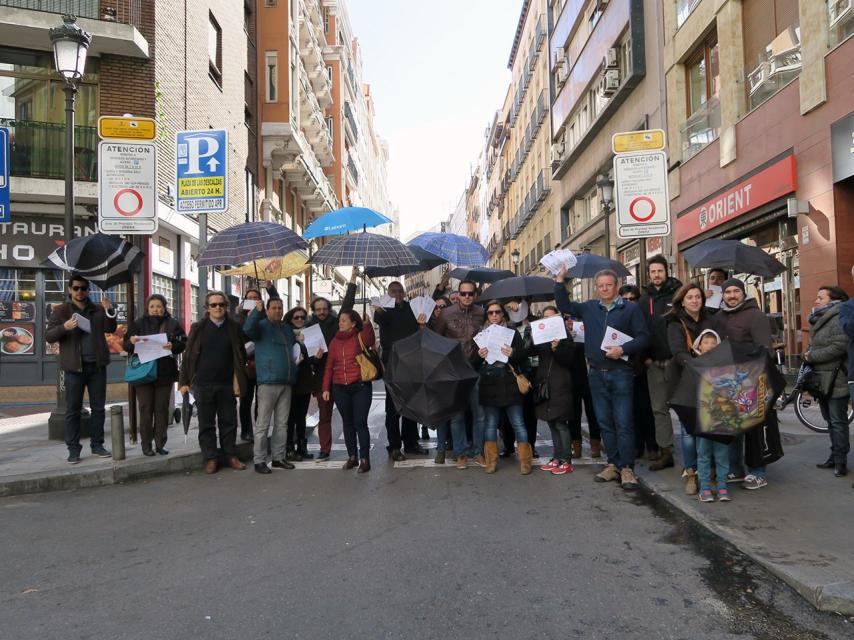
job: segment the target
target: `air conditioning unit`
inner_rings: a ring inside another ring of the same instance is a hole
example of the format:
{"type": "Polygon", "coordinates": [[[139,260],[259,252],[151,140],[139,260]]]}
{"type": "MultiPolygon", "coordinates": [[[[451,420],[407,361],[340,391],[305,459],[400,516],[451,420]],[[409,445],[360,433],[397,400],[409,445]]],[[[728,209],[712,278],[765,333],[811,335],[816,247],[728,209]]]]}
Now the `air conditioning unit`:
{"type": "Polygon", "coordinates": [[[552,165],[553,165],[562,161],[564,156],[565,150],[565,140],[562,136],[559,141],[551,145],[550,150],[550,161],[552,165]]]}
{"type": "Polygon", "coordinates": [[[556,87],[559,91],[566,82],[568,76],[568,72],[565,63],[556,68],[556,74],[555,79],[556,83],[556,87]]]}
{"type": "Polygon", "coordinates": [[[613,95],[619,87],[620,81],[620,75],[618,70],[614,69],[609,69],[604,72],[601,79],[599,90],[602,95],[607,96],[613,95]]]}
{"type": "Polygon", "coordinates": [[[619,66],[619,48],[613,47],[608,49],[606,54],[603,58],[602,64],[604,69],[617,69],[619,66]]]}

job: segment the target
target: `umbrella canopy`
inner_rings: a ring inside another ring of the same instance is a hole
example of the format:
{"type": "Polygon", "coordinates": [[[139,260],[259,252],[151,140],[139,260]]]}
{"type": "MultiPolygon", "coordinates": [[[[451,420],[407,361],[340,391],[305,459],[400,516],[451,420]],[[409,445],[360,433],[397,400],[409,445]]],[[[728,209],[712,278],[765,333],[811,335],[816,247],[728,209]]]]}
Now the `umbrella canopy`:
{"type": "Polygon", "coordinates": [[[363,232],[332,239],[314,253],[309,262],[313,264],[323,264],[337,266],[385,267],[410,266],[418,264],[418,260],[408,248],[396,239],[386,236],[363,232]]]}
{"type": "Polygon", "coordinates": [[[785,385],[782,375],[774,365],[767,350],[749,345],[724,341],[710,352],[691,360],[684,369],[671,400],[672,407],[691,434],[725,441],[765,423],[768,414],[785,385]]]}
{"type": "Polygon", "coordinates": [[[449,272],[448,277],[460,280],[470,280],[479,283],[493,283],[503,279],[512,278],[515,276],[514,272],[504,269],[500,269],[485,267],[457,267],[449,272]]]}
{"type": "Polygon", "coordinates": [[[230,227],[214,235],[198,258],[198,266],[218,266],[239,265],[262,258],[279,258],[295,251],[308,248],[307,242],[292,230],[280,224],[268,222],[251,222],[230,227]]]}
{"type": "Polygon", "coordinates": [[[279,258],[270,258],[253,261],[239,267],[222,271],[221,274],[225,276],[246,276],[259,277],[271,280],[284,279],[303,272],[308,268],[308,257],[301,252],[295,252],[279,258]]]}
{"type": "Polygon", "coordinates": [[[450,233],[432,232],[427,232],[421,234],[409,242],[409,246],[419,246],[432,253],[445,259],[449,262],[459,266],[482,265],[488,260],[489,255],[485,248],[476,241],[468,237],[450,233]]]}
{"type": "Polygon", "coordinates": [[[495,282],[486,289],[478,300],[483,302],[495,299],[502,301],[524,298],[532,302],[542,302],[554,299],[554,291],[555,283],[552,279],[536,276],[517,276],[495,282]]]}
{"type": "Polygon", "coordinates": [[[394,343],[385,375],[385,385],[399,413],[411,419],[426,425],[438,425],[465,410],[478,376],[467,360],[458,341],[445,338],[429,330],[421,330],[409,337],[394,343]]]}
{"type": "Polygon", "coordinates": [[[305,239],[310,239],[323,236],[340,235],[353,231],[361,231],[366,227],[373,227],[394,222],[386,216],[370,208],[358,207],[346,207],[328,213],[318,218],[307,227],[303,235],[305,239]]]}
{"type": "Polygon", "coordinates": [[[577,261],[575,266],[568,270],[567,275],[568,277],[585,279],[594,277],[600,270],[609,269],[615,271],[619,277],[625,277],[631,275],[628,269],[620,262],[597,255],[584,252],[577,256],[577,261]]]}
{"type": "Polygon", "coordinates": [[[397,265],[389,267],[373,267],[365,270],[365,275],[369,277],[391,277],[404,275],[424,271],[428,271],[447,262],[446,260],[416,246],[407,247],[418,260],[418,265],[397,265]]]}
{"type": "Polygon", "coordinates": [[[73,239],[57,249],[43,262],[42,266],[59,269],[79,274],[103,289],[131,281],[131,273],[139,270],[143,255],[140,249],[132,245],[118,236],[95,233],[95,234],[73,239]]]}
{"type": "Polygon", "coordinates": [[[773,277],[786,271],[786,267],[767,253],[761,248],[745,244],[737,240],[708,239],[682,253],[687,263],[694,267],[720,268],[730,270],[736,273],[745,273],[765,277],[773,277]]]}

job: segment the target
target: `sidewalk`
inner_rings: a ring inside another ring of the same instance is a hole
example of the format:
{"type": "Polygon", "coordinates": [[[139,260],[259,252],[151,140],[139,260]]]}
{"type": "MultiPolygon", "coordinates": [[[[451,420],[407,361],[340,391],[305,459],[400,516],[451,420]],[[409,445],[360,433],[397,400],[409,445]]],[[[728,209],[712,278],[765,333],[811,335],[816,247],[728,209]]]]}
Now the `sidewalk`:
{"type": "Polygon", "coordinates": [[[838,612],[850,615],[854,614],[854,557],[850,543],[854,527],[854,473],[845,478],[835,478],[832,471],[817,469],[815,464],[826,459],[829,452],[829,435],[812,433],[798,423],[793,412],[780,413],[785,457],[768,468],[768,487],[755,491],[742,490],[739,484],[730,484],[733,500],[729,503],[700,503],[695,496],[685,496],[680,468],[650,473],[643,460],[638,463],[637,472],[644,487],[735,547],[787,583],[818,609],[838,612]]]}

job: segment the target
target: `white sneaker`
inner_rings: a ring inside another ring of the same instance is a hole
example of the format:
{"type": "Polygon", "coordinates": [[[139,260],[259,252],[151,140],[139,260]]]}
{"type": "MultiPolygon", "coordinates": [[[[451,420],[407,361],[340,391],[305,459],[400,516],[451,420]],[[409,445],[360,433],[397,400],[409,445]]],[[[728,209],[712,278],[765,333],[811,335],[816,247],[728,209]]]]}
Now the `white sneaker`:
{"type": "Polygon", "coordinates": [[[767,486],[768,482],[764,477],[759,476],[752,474],[750,474],[745,477],[743,484],[743,488],[749,490],[755,490],[767,486]]]}

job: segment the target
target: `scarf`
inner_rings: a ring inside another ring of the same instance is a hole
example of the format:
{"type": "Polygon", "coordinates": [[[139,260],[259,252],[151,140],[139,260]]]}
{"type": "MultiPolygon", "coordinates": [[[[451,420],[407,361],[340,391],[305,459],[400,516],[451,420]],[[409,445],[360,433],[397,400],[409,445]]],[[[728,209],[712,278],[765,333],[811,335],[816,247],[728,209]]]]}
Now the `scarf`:
{"type": "Polygon", "coordinates": [[[816,323],[827,311],[831,309],[841,301],[834,300],[827,305],[819,308],[813,309],[808,318],[808,320],[811,325],[816,323]]]}

